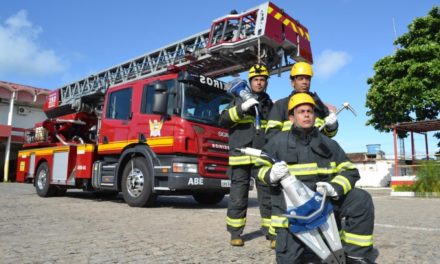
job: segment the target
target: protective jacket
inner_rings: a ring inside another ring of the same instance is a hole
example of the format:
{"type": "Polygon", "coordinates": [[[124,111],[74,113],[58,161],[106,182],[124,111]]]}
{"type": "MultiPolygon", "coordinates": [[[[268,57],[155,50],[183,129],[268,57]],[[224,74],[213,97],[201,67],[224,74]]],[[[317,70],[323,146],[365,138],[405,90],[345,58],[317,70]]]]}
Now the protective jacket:
{"type": "MultiPolygon", "coordinates": [[[[290,129],[291,125],[288,115],[288,104],[290,97],[294,95],[297,91],[293,91],[289,96],[282,99],[276,101],[269,115],[268,122],[266,128],[266,139],[268,140],[280,131],[285,131],[290,129]]],[[[318,127],[322,126],[324,124],[324,120],[330,113],[328,108],[321,100],[318,95],[314,92],[309,93],[316,103],[315,112],[316,117],[315,126],[318,127]]],[[[325,126],[322,131],[327,137],[332,137],[336,135],[338,126],[337,125],[335,130],[328,130],[325,126]]]]}
{"type": "MultiPolygon", "coordinates": [[[[365,257],[372,253],[374,220],[374,208],[371,196],[366,192],[353,186],[360,177],[358,170],[348,159],[338,143],[322,134],[316,127],[307,134],[302,128],[292,126],[290,130],[277,133],[265,146],[263,150],[272,156],[287,163],[290,174],[294,175],[312,190],[316,192],[316,182],[329,182],[334,188],[338,195],[337,201],[330,199],[334,207],[335,214],[339,223],[343,217],[349,225],[345,225],[340,232],[346,253],[351,256],[365,257]]],[[[272,200],[272,213],[271,226],[275,228],[289,228],[288,219],[282,215],[286,213],[286,204],[281,185],[276,185],[271,188],[272,200]]],[[[287,239],[283,230],[283,236],[277,236],[277,261],[283,264],[282,258],[292,259],[292,256],[298,257],[300,253],[298,246],[286,245],[287,241],[294,241],[291,243],[302,244],[291,234],[287,239]]],[[[257,159],[256,164],[257,175],[259,180],[270,184],[270,175],[271,165],[267,160],[257,159]]]]}
{"type": "Polygon", "coordinates": [[[238,165],[252,164],[255,162],[255,158],[242,154],[234,149],[238,148],[247,147],[262,148],[265,143],[265,130],[270,110],[273,104],[268,94],[263,92],[262,93],[256,94],[259,104],[257,105],[260,116],[261,128],[259,133],[257,133],[255,125],[255,111],[253,106],[246,112],[243,111],[241,107],[243,100],[239,97],[235,97],[228,107],[221,114],[219,122],[220,126],[229,128],[229,148],[230,146],[229,155],[229,165],[233,166],[238,165]]]}
{"type": "MultiPolygon", "coordinates": [[[[354,166],[348,159],[338,143],[321,134],[316,126],[310,133],[306,134],[302,128],[293,127],[288,131],[284,131],[276,134],[265,146],[263,150],[278,159],[284,161],[288,164],[290,173],[294,175],[308,186],[312,190],[316,189],[316,182],[321,181],[330,182],[340,197],[347,194],[353,187],[358,179],[360,178],[358,170],[354,166]]],[[[271,165],[263,160],[258,159],[259,164],[264,164],[259,171],[258,178],[266,183],[270,183],[269,173],[271,165]]],[[[284,213],[285,208],[281,208],[280,214],[284,213]]]]}

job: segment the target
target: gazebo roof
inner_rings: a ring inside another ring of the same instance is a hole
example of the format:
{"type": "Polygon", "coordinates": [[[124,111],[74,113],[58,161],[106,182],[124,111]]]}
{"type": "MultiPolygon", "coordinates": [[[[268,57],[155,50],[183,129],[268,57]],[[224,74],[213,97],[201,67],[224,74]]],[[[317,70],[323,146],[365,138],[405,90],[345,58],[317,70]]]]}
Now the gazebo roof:
{"type": "Polygon", "coordinates": [[[429,120],[410,122],[406,122],[394,124],[393,127],[400,131],[414,132],[421,133],[440,130],[440,119],[436,119],[434,120],[429,120]]]}

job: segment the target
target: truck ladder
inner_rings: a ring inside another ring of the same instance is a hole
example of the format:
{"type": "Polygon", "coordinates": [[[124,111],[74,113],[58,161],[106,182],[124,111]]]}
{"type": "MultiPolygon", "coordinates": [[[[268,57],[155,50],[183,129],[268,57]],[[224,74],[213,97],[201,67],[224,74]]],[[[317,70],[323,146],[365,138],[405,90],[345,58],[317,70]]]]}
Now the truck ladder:
{"type": "Polygon", "coordinates": [[[245,70],[255,63],[265,63],[272,74],[284,72],[290,68],[294,61],[307,61],[312,63],[310,40],[307,29],[270,2],[255,7],[239,14],[229,14],[214,21],[210,29],[151,52],[75,82],[66,85],[60,88],[60,106],[71,104],[76,100],[86,96],[104,94],[108,87],[118,84],[159,75],[176,68],[184,68],[192,72],[213,77],[219,77],[237,74],[245,70]]]}

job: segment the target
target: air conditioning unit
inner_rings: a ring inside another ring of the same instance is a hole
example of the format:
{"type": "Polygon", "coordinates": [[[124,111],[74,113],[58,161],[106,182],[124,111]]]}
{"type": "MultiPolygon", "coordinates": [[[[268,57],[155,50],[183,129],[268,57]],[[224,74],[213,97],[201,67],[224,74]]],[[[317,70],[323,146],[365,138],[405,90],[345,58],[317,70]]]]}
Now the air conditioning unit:
{"type": "Polygon", "coordinates": [[[31,111],[25,107],[21,106],[18,106],[17,109],[17,114],[20,115],[24,116],[28,114],[31,111]]]}

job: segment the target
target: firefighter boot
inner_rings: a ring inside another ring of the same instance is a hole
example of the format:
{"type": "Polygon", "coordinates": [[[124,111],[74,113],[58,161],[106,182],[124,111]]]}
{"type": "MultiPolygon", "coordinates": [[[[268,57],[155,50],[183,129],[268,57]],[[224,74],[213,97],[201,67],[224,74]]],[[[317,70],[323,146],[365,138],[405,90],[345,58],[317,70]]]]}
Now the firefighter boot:
{"type": "Polygon", "coordinates": [[[270,240],[270,248],[272,249],[276,249],[276,240],[274,239],[272,240],[270,240]]]}
{"type": "Polygon", "coordinates": [[[238,238],[231,238],[230,243],[231,246],[244,246],[244,240],[240,237],[236,237],[238,238]]]}
{"type": "MultiPolygon", "coordinates": [[[[276,236],[270,234],[266,234],[265,236],[266,240],[270,241],[270,247],[271,249],[275,249],[276,247],[276,236]]],[[[266,233],[268,233],[267,231],[266,233]]]]}

